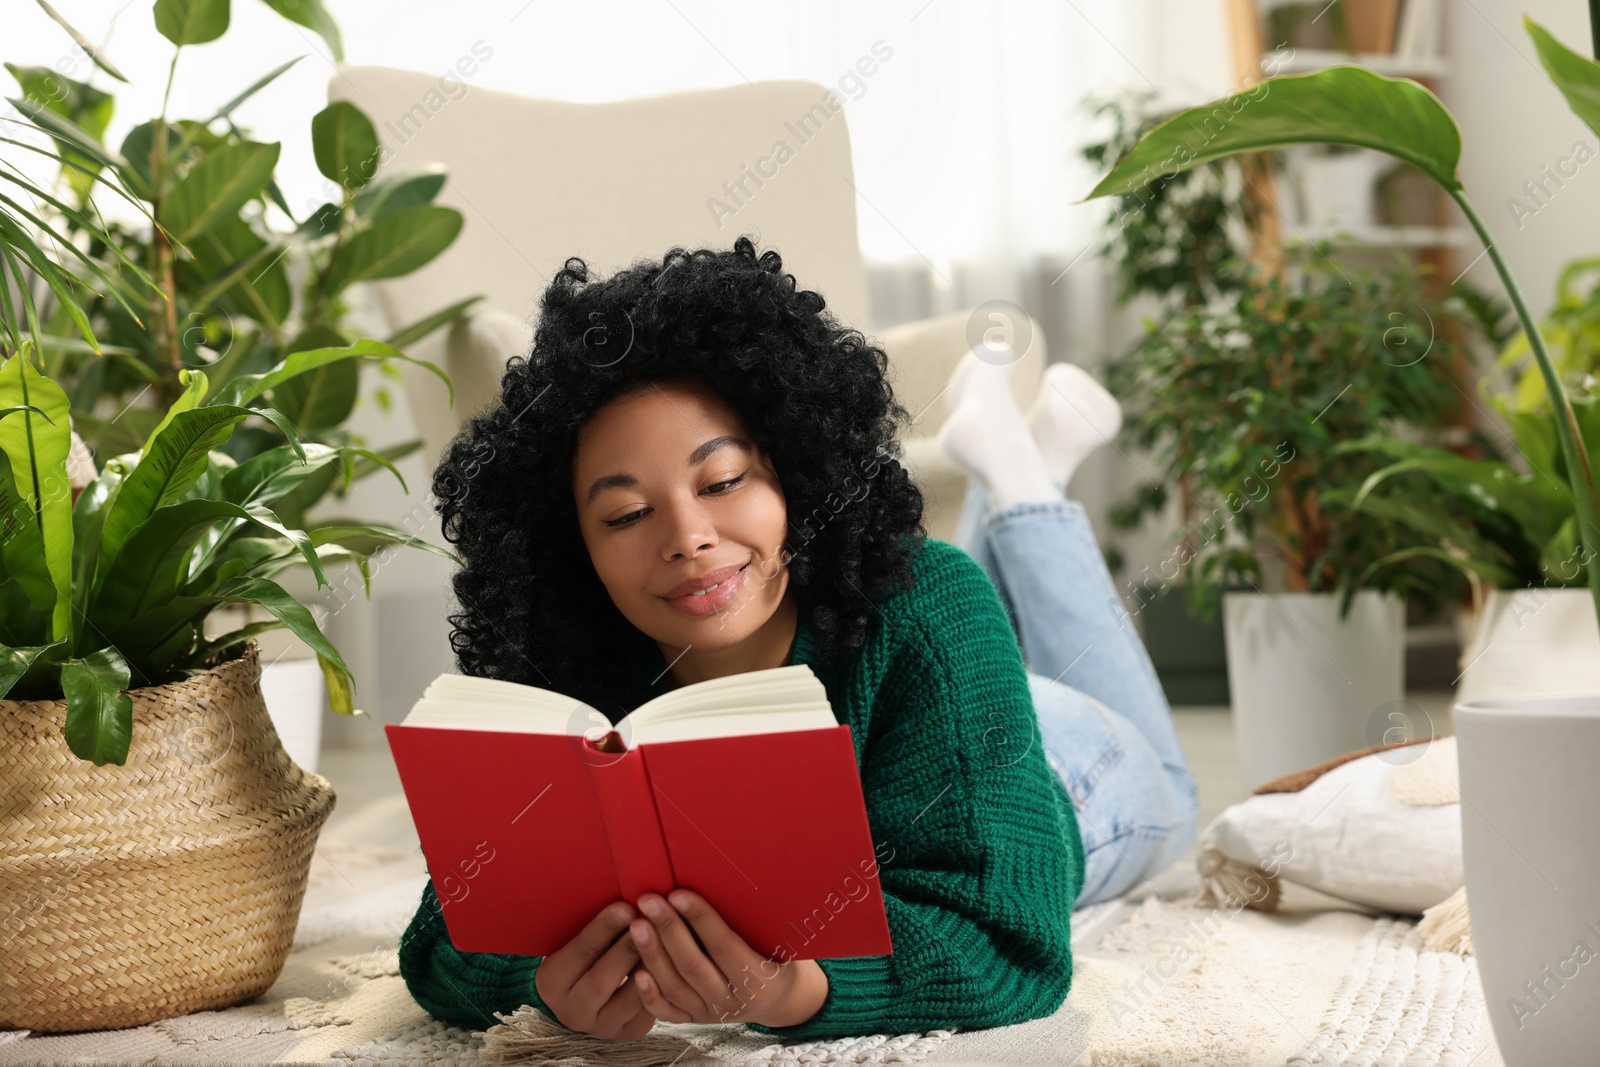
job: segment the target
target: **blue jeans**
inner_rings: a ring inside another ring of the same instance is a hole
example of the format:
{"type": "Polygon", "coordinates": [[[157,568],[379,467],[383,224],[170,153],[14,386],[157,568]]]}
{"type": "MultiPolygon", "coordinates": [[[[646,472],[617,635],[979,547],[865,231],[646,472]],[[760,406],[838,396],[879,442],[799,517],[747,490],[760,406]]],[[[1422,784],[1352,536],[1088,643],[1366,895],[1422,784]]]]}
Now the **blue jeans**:
{"type": "Polygon", "coordinates": [[[1000,594],[1022,647],[1045,755],[1072,800],[1085,850],[1085,881],[1077,901],[1079,907],[1123,894],[1179,859],[1196,837],[1199,801],[1196,780],[1190,771],[1154,667],[1117,593],[1081,502],[1069,500],[1018,503],[1003,511],[990,511],[985,488],[975,478],[970,484],[954,541],[982,565],[1000,594]]]}

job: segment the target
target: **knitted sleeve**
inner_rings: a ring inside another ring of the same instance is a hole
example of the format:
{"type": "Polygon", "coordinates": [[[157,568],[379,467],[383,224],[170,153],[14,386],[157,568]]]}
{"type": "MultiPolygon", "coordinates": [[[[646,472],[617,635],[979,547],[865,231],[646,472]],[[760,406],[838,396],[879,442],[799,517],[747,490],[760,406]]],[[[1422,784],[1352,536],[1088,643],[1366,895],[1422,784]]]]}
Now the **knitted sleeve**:
{"type": "Polygon", "coordinates": [[[946,1027],[982,1028],[1022,1022],[1051,1014],[1065,1001],[1072,974],[1070,915],[1083,881],[1083,851],[1075,816],[1044,755],[1021,651],[998,594],[980,565],[958,547],[929,538],[916,587],[885,605],[887,652],[860,767],[894,952],[889,955],[818,960],[830,983],[826,1001],[810,1020],[787,1028],[750,1024],[754,1030],[790,1041],[875,1033],[894,1034],[946,1027]]]}
{"type": "Polygon", "coordinates": [[[398,953],[400,971],[414,1000],[434,1017],[464,1029],[485,1030],[500,1023],[493,1013],[511,1014],[525,1004],[532,1005],[554,1021],[555,1017],[536,991],[535,976],[542,957],[457,951],[450,940],[431,877],[424,887],[419,908],[401,938],[398,953]]]}

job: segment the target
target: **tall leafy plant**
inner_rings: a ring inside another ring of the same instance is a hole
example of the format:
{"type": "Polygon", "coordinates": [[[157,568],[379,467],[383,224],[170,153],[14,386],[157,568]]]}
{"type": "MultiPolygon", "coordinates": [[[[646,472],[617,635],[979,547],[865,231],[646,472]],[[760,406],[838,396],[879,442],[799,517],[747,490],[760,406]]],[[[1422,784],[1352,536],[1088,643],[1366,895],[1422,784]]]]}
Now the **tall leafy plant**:
{"type": "MultiPolygon", "coordinates": [[[[1269,91],[1253,99],[1243,93],[1181,112],[1145,136],[1090,193],[1087,199],[1128,192],[1160,179],[1162,175],[1242,152],[1254,152],[1307,143],[1342,144],[1381,150],[1417,167],[1450,194],[1485,245],[1530,344],[1551,402],[1562,456],[1574,500],[1588,583],[1600,617],[1600,491],[1571,401],[1520,288],[1459,178],[1460,133],[1451,115],[1439,99],[1415,81],[1388,78],[1356,66],[1337,66],[1310,74],[1268,78],[1269,91]],[[1197,119],[1214,114],[1229,114],[1228,124],[1207,130],[1204,141],[1196,135],[1197,119]]],[[[1600,134],[1600,64],[1564,47],[1536,22],[1523,19],[1545,69],[1574,112],[1595,132],[1600,134]]]]}
{"type": "MultiPolygon", "coordinates": [[[[64,163],[50,211],[34,220],[73,248],[79,269],[65,280],[63,300],[41,307],[34,335],[48,373],[69,393],[78,431],[100,456],[138,449],[182,392],[181,371],[203,368],[217,390],[237,376],[267,372],[297,353],[343,347],[352,358],[325,362],[275,385],[266,397],[307,439],[344,450],[339,464],[318,472],[277,504],[286,522],[305,528],[308,512],[329,490],[342,496],[351,484],[421,447],[415,439],[376,452],[345,425],[358,399],[361,365],[370,361],[392,379],[405,348],[455,319],[476,297],[433,311],[376,343],[351,329],[344,295],[356,283],[406,274],[429,262],[452,244],[464,223],[459,211],[432,202],[446,181],[442,167],[426,165],[375,175],[382,150],[373,124],[359,109],[343,101],[324,108],[308,124],[315,161],[332,194],[328,202],[297,221],[274,177],[281,145],[256,141],[235,121],[235,111],[294,65],[293,59],[251,82],[215,111],[195,118],[168,118],[166,104],[185,51],[221,39],[231,22],[231,0],[156,0],[155,27],[174,46],[162,112],[132,129],[116,150],[102,142],[116,102],[111,95],[46,68],[6,64],[25,94],[10,101],[53,137],[64,163]],[[89,229],[82,223],[101,213],[83,173],[110,176],[137,201],[150,226],[89,229]],[[135,291],[132,278],[154,279],[158,292],[135,291]],[[274,223],[274,210],[289,221],[289,229],[274,223]]],[[[282,15],[321,34],[337,57],[342,46],[337,26],[318,1],[267,0],[282,15]]],[[[238,461],[286,442],[285,434],[271,423],[241,427],[224,447],[238,461]]],[[[427,361],[412,360],[442,378],[444,373],[427,361]]]]}
{"type": "Polygon", "coordinates": [[[339,459],[339,450],[303,440],[279,411],[246,406],[273,384],[272,375],[237,380],[213,396],[204,371],[180,371],[184,389],[139,451],[110,459],[94,481],[73,500],[66,466],[71,432],[68,396],[34,364],[31,342],[0,367],[0,699],[66,699],[65,738],[74,753],[97,764],[125,762],[132,736],[132,703],[126,689],[178,680],[213,666],[222,654],[269,628],[286,627],[317,652],[335,711],[351,712],[354,686],[348,667],[305,607],[272,579],[285,568],[302,563],[325,585],[324,562],[354,560],[370,584],[369,549],[351,544],[408,545],[460,562],[456,555],[390,526],[342,523],[303,531],[285,524],[272,506],[307,477],[339,459]],[[267,420],[283,429],[287,441],[239,463],[219,448],[252,417],[267,420]],[[261,606],[272,618],[208,640],[205,619],[220,604],[261,606]]]}

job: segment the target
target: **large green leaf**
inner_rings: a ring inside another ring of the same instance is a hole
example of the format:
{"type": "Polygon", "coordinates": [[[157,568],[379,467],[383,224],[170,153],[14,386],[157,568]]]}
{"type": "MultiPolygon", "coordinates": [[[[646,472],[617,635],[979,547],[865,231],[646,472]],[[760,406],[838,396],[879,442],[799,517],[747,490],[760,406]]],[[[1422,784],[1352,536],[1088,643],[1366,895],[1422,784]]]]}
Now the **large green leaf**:
{"type": "Polygon", "coordinates": [[[1411,163],[1447,189],[1459,189],[1460,134],[1454,119],[1434,95],[1414,81],[1385,77],[1360,66],[1342,65],[1307,74],[1272,77],[1248,91],[1178,112],[1146,134],[1085,199],[1130,192],[1183,171],[1239,153],[1271,150],[1307,143],[1333,143],[1373,148],[1411,163]]]}
{"type": "MultiPolygon", "coordinates": [[[[309,433],[340,426],[348,419],[358,398],[360,383],[360,363],[353,360],[339,360],[320,364],[275,386],[271,393],[273,405],[298,427],[309,433]]],[[[349,342],[346,337],[330,327],[315,325],[295,338],[285,349],[285,355],[320,349],[345,347],[349,342]]]]}
{"type": "Polygon", "coordinates": [[[281,149],[280,143],[243,142],[224,146],[211,152],[175,184],[162,202],[158,218],[177,241],[187,244],[211,227],[236,214],[245,203],[261,194],[272,177],[281,149]]]}
{"type": "Polygon", "coordinates": [[[317,554],[306,532],[285,528],[268,508],[257,506],[244,507],[225,500],[192,499],[159,509],[127,539],[90,599],[89,620],[98,626],[112,625],[118,620],[142,614],[175,596],[186,581],[191,551],[206,531],[219,519],[231,519],[263,525],[297,548],[317,576],[319,586],[328,584],[317,554]]]}
{"type": "Polygon", "coordinates": [[[420,268],[448,248],[462,229],[463,217],[456,209],[433,205],[423,205],[400,211],[375,221],[370,228],[358,233],[336,251],[330,268],[328,286],[332,293],[358,281],[402,276],[420,268]]]}
{"type": "Polygon", "coordinates": [[[271,244],[254,232],[244,219],[235,216],[222,220],[190,243],[196,266],[209,280],[206,291],[196,295],[191,311],[203,313],[205,300],[219,296],[227,301],[229,307],[274,330],[280,329],[290,313],[293,297],[280,245],[271,244]]]}
{"type": "Polygon", "coordinates": [[[70,404],[64,391],[34,367],[26,350],[0,364],[0,408],[27,406],[34,410],[15,411],[0,418],[0,448],[10,464],[10,480],[26,509],[10,517],[35,526],[41,537],[45,569],[55,590],[51,637],[58,640],[70,632],[73,540],[71,487],[67,472],[67,458],[71,447],[70,404]]]}
{"type": "Polygon", "coordinates": [[[132,659],[138,659],[141,650],[147,651],[161,646],[176,632],[222,603],[253,603],[262,607],[281,621],[306,644],[335,663],[347,680],[351,674],[339,653],[321,632],[309,610],[273,581],[243,575],[223,583],[212,594],[177,597],[129,621],[111,634],[114,644],[132,659]]]}
{"type": "Polygon", "coordinates": [[[267,4],[284,17],[319,34],[329,47],[334,63],[345,61],[341,34],[337,24],[320,0],[266,0],[267,4]]]}
{"type": "Polygon", "coordinates": [[[220,387],[212,400],[212,404],[247,404],[263,393],[298,375],[333,361],[356,358],[397,358],[412,362],[433,372],[445,382],[453,405],[453,387],[448,376],[430,361],[412,359],[393,346],[377,340],[363,339],[347,346],[323,348],[294,353],[286,357],[270,370],[259,374],[238,375],[220,387]]]}
{"type": "Polygon", "coordinates": [[[94,584],[98,587],[106,567],[115,559],[125,542],[157,509],[179,501],[207,468],[209,452],[226,441],[237,424],[253,413],[250,409],[229,405],[210,405],[178,413],[161,432],[152,436],[136,466],[117,486],[109,502],[94,567],[94,584]]]}
{"type": "Polygon", "coordinates": [[[340,458],[341,449],[306,441],[303,461],[286,445],[272,448],[252,456],[227,473],[222,480],[221,495],[226,499],[240,505],[271,503],[303,482],[310,474],[340,458]]]}
{"type": "Polygon", "coordinates": [[[87,656],[67,660],[61,666],[61,686],[68,705],[64,731],[69,746],[75,754],[98,765],[125,763],[132,735],[132,699],[125,691],[130,683],[130,665],[115,647],[105,647],[87,656]]]}
{"type": "Polygon", "coordinates": [[[1524,26],[1533,41],[1540,60],[1553,82],[1563,95],[1572,111],[1596,133],[1600,135],[1600,63],[1567,48],[1558,41],[1542,26],[1524,14],[1524,26]]]}
{"type": "Polygon", "coordinates": [[[207,43],[221,37],[227,30],[230,18],[230,0],[157,0],[154,10],[154,19],[157,30],[172,43],[179,46],[207,43]]]}
{"type": "Polygon", "coordinates": [[[431,203],[444,184],[447,174],[446,168],[441,163],[422,163],[394,169],[375,179],[354,197],[353,208],[357,215],[368,220],[376,220],[408,208],[431,203]]]}
{"type": "Polygon", "coordinates": [[[324,176],[350,190],[359,189],[371,181],[379,164],[380,144],[373,123],[358,107],[345,101],[336,101],[314,115],[311,124],[314,156],[318,169],[324,176]]]}
{"type": "Polygon", "coordinates": [[[6,698],[16,684],[32,671],[38,673],[39,669],[53,663],[57,668],[67,653],[67,643],[63,640],[46,645],[23,647],[10,647],[0,646],[0,699],[6,698]]]}

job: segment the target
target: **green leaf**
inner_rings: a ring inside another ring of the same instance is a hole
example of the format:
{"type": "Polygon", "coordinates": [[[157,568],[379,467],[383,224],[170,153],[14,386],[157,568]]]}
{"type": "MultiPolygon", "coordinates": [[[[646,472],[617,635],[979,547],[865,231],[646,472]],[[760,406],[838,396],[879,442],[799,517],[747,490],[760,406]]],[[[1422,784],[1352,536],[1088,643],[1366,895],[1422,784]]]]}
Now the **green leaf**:
{"type": "Polygon", "coordinates": [[[360,189],[371,180],[379,164],[380,144],[373,124],[359,108],[345,101],[335,101],[312,118],[312,133],[314,157],[319,170],[324,176],[350,190],[360,189]]]}
{"type": "Polygon", "coordinates": [[[75,43],[79,45],[97,66],[116,79],[128,84],[128,78],[123,75],[103,52],[67,21],[45,0],[37,0],[39,6],[71,36],[75,43]]]}
{"type": "Polygon", "coordinates": [[[210,405],[178,413],[162,431],[151,436],[136,466],[115,489],[107,507],[94,573],[94,585],[99,586],[105,568],[115,559],[125,542],[157,509],[177,502],[207,470],[209,452],[226,441],[240,421],[254,413],[250,409],[228,405],[210,405]]]}
{"type": "Polygon", "coordinates": [[[371,227],[358,233],[335,253],[329,272],[328,290],[336,293],[354,282],[405,275],[428,263],[450,246],[462,228],[463,216],[454,209],[430,204],[403,210],[374,222],[371,227]]]}
{"type": "Polygon", "coordinates": [[[1333,143],[1373,148],[1409,162],[1450,191],[1462,188],[1457,172],[1461,138],[1454,119],[1434,95],[1414,81],[1384,77],[1357,65],[1339,65],[1309,74],[1272,77],[1251,89],[1215,102],[1181,110],[1147,133],[1084,200],[1135,191],[1153,182],[1238,153],[1266,151],[1307,143],[1333,143]]]}
{"type": "Polygon", "coordinates": [[[1600,135],[1600,63],[1569,49],[1558,41],[1542,26],[1524,14],[1524,26],[1532,39],[1541,63],[1573,112],[1596,133],[1600,135]]]}
{"type": "Polygon", "coordinates": [[[101,143],[99,139],[81,128],[70,120],[24,98],[6,98],[11,104],[54,138],[65,142],[78,152],[94,160],[102,165],[120,169],[125,161],[101,143]]]}
{"type": "Polygon", "coordinates": [[[450,403],[453,404],[453,388],[447,375],[431,362],[413,359],[386,342],[363,338],[348,346],[323,348],[293,353],[265,373],[236,376],[221,387],[213,399],[213,404],[245,404],[285,381],[329,362],[355,358],[402,359],[424,367],[441,377],[450,391],[450,403]]]}
{"type": "Polygon", "coordinates": [[[71,579],[73,550],[72,499],[66,461],[71,447],[70,405],[65,392],[33,366],[26,350],[0,364],[0,407],[29,406],[35,410],[19,411],[0,418],[0,447],[10,464],[10,484],[14,486],[24,507],[11,518],[34,527],[41,538],[45,570],[55,591],[50,637],[57,640],[69,633],[71,618],[71,579]]]}
{"type": "Polygon", "coordinates": [[[212,117],[210,121],[215,122],[228,117],[235,109],[288,70],[305,57],[300,55],[280,65],[256,81],[221,107],[212,117]]]}
{"type": "Polygon", "coordinates": [[[10,647],[0,646],[0,698],[5,698],[20,681],[32,671],[37,674],[40,668],[53,664],[58,667],[67,652],[67,642],[63,640],[46,645],[26,647],[10,647]]]}
{"type": "MultiPolygon", "coordinates": [[[[271,393],[273,405],[307,433],[342,425],[352,412],[358,396],[360,383],[360,365],[357,361],[345,360],[322,364],[275,386],[271,393]]],[[[345,347],[347,339],[336,330],[325,326],[313,326],[295,338],[285,349],[285,355],[331,347],[345,347]]]]}
{"type": "Polygon", "coordinates": [[[154,18],[157,31],[178,47],[211,42],[222,36],[228,28],[230,17],[229,0],[157,0],[154,10],[154,18]]]}
{"type": "Polygon", "coordinates": [[[312,442],[305,442],[305,460],[298,457],[287,445],[274,447],[249,458],[224,475],[221,490],[223,497],[239,505],[268,504],[290,491],[317,470],[338,459],[341,453],[340,449],[312,442]]]}
{"type": "Polygon", "coordinates": [[[203,371],[184,368],[179,371],[179,383],[185,386],[185,390],[172,404],[162,419],[155,428],[141,453],[141,458],[149,454],[150,442],[166,428],[176,416],[182,412],[192,410],[199,406],[208,389],[208,379],[203,371]]]}
{"type": "Polygon", "coordinates": [[[267,4],[284,17],[317,33],[329,47],[334,62],[343,63],[344,57],[341,34],[337,24],[320,0],[266,0],[267,4]]]}
{"type": "Polygon", "coordinates": [[[353,715],[355,711],[353,697],[353,682],[347,670],[340,664],[336,664],[319,651],[317,657],[325,680],[330,702],[330,709],[333,713],[343,715],[353,715]]]}
{"type": "Polygon", "coordinates": [[[450,560],[458,565],[463,565],[461,558],[449,550],[416,537],[399,528],[383,524],[362,524],[342,523],[317,527],[308,531],[313,545],[319,546],[353,540],[363,541],[361,551],[368,554],[377,546],[397,544],[421,549],[450,560]]]}
{"type": "Polygon", "coordinates": [[[114,625],[117,620],[143,614],[176,596],[186,580],[191,551],[216,520],[227,518],[260,524],[298,548],[318,578],[319,586],[328,584],[309,536],[303,531],[286,529],[269,509],[259,506],[244,507],[222,499],[191,499],[159,509],[127,539],[90,598],[89,619],[99,626],[114,625]]]}
{"type": "Polygon", "coordinates": [[[484,298],[481,294],[453,304],[433,313],[402,328],[386,339],[386,343],[401,348],[414,343],[426,337],[441,327],[453,321],[473,305],[484,298]]]}
{"type": "Polygon", "coordinates": [[[214,287],[230,280],[234,283],[222,293],[233,308],[273,330],[279,330],[290,314],[293,296],[279,245],[271,244],[255,233],[244,219],[235,216],[223,220],[189,244],[197,268],[211,280],[203,294],[194,300],[191,312],[205,311],[203,300],[212,299],[214,287]]]}
{"type": "Polygon", "coordinates": [[[125,763],[131,742],[132,726],[132,699],[126,692],[130,681],[130,665],[115,647],[106,647],[87,656],[66,660],[61,667],[61,686],[68,705],[64,730],[69,747],[79,757],[99,765],[125,763]]]}
{"type": "Polygon", "coordinates": [[[211,152],[176,183],[161,204],[158,218],[178,242],[186,244],[211,227],[236,214],[245,203],[261,194],[271,178],[280,154],[280,143],[243,142],[228,145],[211,152]]]}
{"type": "Polygon", "coordinates": [[[444,184],[447,174],[445,166],[439,163],[410,164],[390,171],[375,179],[354,198],[353,208],[357,215],[369,220],[376,220],[408,208],[431,203],[444,184]]]}

